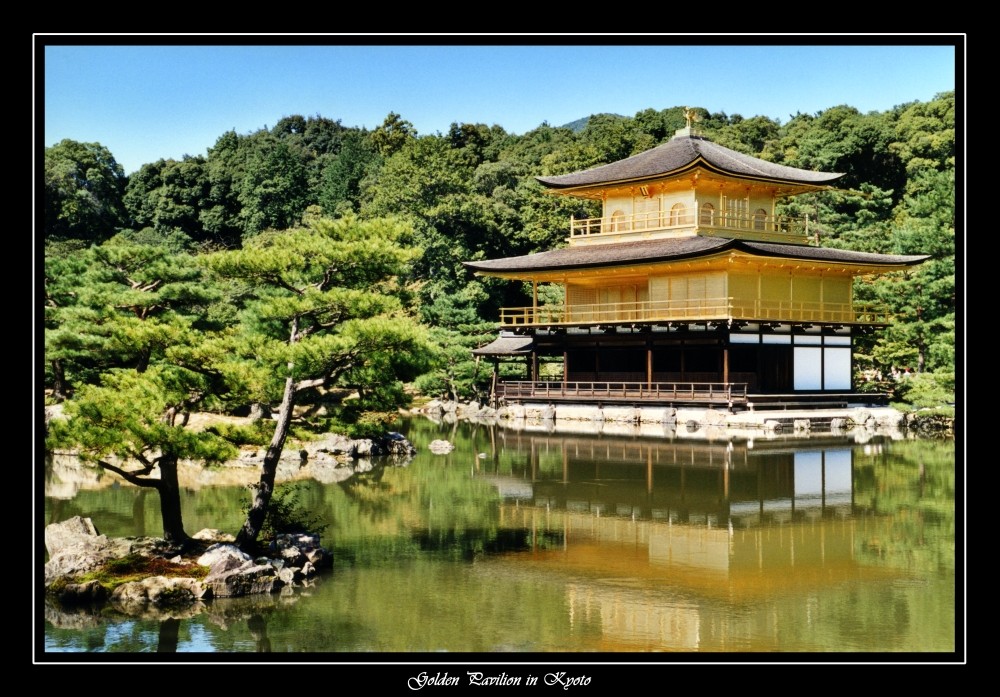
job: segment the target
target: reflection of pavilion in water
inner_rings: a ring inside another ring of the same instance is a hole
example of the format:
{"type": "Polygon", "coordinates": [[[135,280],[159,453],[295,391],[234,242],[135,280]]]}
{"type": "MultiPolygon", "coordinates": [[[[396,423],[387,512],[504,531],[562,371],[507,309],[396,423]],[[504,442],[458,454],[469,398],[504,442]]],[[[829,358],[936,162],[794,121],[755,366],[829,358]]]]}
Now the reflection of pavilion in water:
{"type": "Polygon", "coordinates": [[[853,442],[846,436],[814,437],[804,441],[791,439],[702,441],[524,435],[501,431],[504,454],[514,454],[513,476],[499,477],[483,471],[482,476],[492,480],[506,497],[557,510],[643,520],[663,520],[713,526],[749,527],[767,522],[785,523],[793,520],[849,516],[853,510],[853,442]]]}
{"type": "Polygon", "coordinates": [[[705,649],[723,640],[713,632],[759,636],[768,628],[720,627],[706,620],[705,603],[748,604],[748,613],[727,616],[726,622],[777,623],[779,619],[755,611],[761,601],[801,594],[849,580],[884,576],[885,570],[863,565],[856,557],[865,519],[854,515],[854,443],[845,436],[814,437],[806,441],[658,441],[635,439],[512,436],[508,432],[502,449],[516,458],[511,475],[481,474],[498,485],[505,501],[501,508],[501,526],[529,531],[531,560],[547,572],[566,576],[570,611],[576,618],[601,619],[603,640],[610,644],[643,642],[667,650],[705,649]]]}

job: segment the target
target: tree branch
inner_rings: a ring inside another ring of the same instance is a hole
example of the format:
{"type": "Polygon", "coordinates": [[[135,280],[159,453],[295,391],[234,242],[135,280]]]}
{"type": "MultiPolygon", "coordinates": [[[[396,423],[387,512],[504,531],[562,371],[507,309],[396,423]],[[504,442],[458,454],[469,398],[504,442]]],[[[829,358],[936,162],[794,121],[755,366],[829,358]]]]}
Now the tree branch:
{"type": "Polygon", "coordinates": [[[147,474],[151,471],[151,467],[147,469],[136,472],[130,472],[120,468],[102,460],[97,461],[98,466],[104,469],[112,471],[125,479],[129,482],[138,486],[156,488],[160,488],[160,480],[145,479],[137,475],[144,473],[147,474]]]}
{"type": "Polygon", "coordinates": [[[262,274],[261,276],[262,280],[299,295],[303,295],[303,290],[295,287],[288,283],[278,275],[270,274],[262,274]]]}
{"type": "Polygon", "coordinates": [[[337,314],[335,319],[325,322],[316,321],[315,330],[330,329],[340,324],[344,321],[344,314],[337,314]]]}
{"type": "Polygon", "coordinates": [[[294,384],[293,390],[296,392],[313,387],[319,387],[327,383],[328,377],[324,376],[325,377],[299,381],[294,384]]]}
{"type": "Polygon", "coordinates": [[[324,272],[322,280],[313,285],[321,291],[327,287],[331,281],[334,275],[338,270],[336,267],[328,267],[324,272]]]}
{"type": "Polygon", "coordinates": [[[128,279],[133,290],[138,290],[142,292],[149,292],[156,289],[162,282],[162,278],[142,286],[140,281],[133,281],[128,279]]]}

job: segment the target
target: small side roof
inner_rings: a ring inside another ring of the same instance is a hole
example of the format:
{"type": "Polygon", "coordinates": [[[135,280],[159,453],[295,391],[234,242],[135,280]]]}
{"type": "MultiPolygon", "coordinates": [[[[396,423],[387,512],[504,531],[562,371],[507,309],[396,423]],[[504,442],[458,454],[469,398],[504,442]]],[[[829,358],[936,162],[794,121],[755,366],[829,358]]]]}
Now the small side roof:
{"type": "Polygon", "coordinates": [[[533,337],[501,336],[488,344],[472,351],[473,355],[482,356],[501,356],[524,355],[530,353],[533,347],[533,337]]]}
{"type": "Polygon", "coordinates": [[[787,183],[820,186],[842,178],[843,174],[806,170],[773,163],[732,150],[699,136],[679,135],[669,141],[642,153],[611,163],[590,169],[558,176],[536,177],[539,182],[552,189],[583,187],[640,181],[681,173],[699,164],[711,170],[734,176],[787,183]]]}

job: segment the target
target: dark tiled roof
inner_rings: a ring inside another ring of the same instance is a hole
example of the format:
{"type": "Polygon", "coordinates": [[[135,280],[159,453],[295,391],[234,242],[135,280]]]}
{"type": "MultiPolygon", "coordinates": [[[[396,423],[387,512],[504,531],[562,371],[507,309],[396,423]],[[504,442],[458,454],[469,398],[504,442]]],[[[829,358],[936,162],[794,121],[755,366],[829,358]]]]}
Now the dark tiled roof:
{"type": "Polygon", "coordinates": [[[741,251],[758,256],[795,258],[796,259],[889,266],[910,266],[924,261],[928,256],[887,255],[811,246],[742,241],[723,238],[694,236],[690,237],[648,240],[568,247],[550,251],[509,258],[463,263],[471,270],[487,273],[505,273],[525,271],[550,271],[697,258],[729,250],[741,251]]]}
{"type": "Polygon", "coordinates": [[[893,255],[863,252],[840,249],[760,242],[742,241],[737,245],[749,252],[765,256],[795,258],[807,260],[828,261],[865,264],[911,266],[925,261],[931,255],[893,255]]]}
{"type": "Polygon", "coordinates": [[[529,337],[509,337],[501,336],[485,346],[472,350],[473,355],[487,356],[492,355],[522,355],[530,352],[533,345],[533,338],[529,337]]]}
{"type": "Polygon", "coordinates": [[[652,149],[619,161],[587,170],[558,176],[535,178],[544,185],[553,188],[577,187],[647,179],[682,171],[701,159],[708,168],[738,176],[793,183],[819,185],[828,183],[840,178],[844,174],[810,171],[776,164],[734,151],[699,137],[679,136],[652,149]]]}

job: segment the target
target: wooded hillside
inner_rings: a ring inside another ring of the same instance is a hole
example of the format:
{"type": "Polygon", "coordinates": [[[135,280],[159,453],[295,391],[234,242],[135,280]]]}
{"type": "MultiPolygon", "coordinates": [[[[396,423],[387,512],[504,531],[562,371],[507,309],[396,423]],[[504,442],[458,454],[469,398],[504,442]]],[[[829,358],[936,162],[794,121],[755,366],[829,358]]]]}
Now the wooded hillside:
{"type": "MultiPolygon", "coordinates": [[[[390,334],[403,324],[421,355],[401,373],[426,395],[467,398],[485,395],[487,371],[477,372],[469,350],[493,336],[500,307],[530,304],[530,296],[516,284],[471,276],[461,262],[548,250],[565,244],[569,218],[600,215],[589,203],[545,195],[534,176],[566,173],[621,159],[666,141],[685,123],[683,106],[658,111],[650,108],[632,116],[596,115],[577,128],[542,126],[522,135],[509,134],[499,125],[454,123],[447,133],[419,134],[402,115],[391,113],[371,132],[320,116],[284,116],[271,128],[244,134],[223,132],[204,155],[147,163],[129,177],[104,145],[65,140],[46,149],[44,167],[45,303],[45,386],[54,399],[63,399],[121,369],[142,372],[168,365],[198,374],[198,399],[200,406],[222,410],[277,403],[281,385],[236,360],[266,354],[269,363],[286,361],[289,349],[270,346],[304,310],[289,310],[292,296],[299,303],[315,271],[308,261],[279,260],[284,273],[298,273],[303,285],[279,282],[278,260],[247,251],[247,268],[239,278],[217,273],[220,254],[272,248],[275,237],[341,219],[344,240],[367,226],[391,226],[403,271],[389,279],[379,276],[381,299],[344,292],[342,317],[317,318],[317,331],[350,325],[348,317],[379,316],[390,334]]],[[[837,191],[799,197],[785,204],[785,213],[819,219],[821,245],[895,254],[929,254],[933,258],[915,269],[858,283],[856,299],[886,304],[898,319],[888,330],[866,340],[855,355],[862,388],[884,389],[893,369],[912,368],[918,378],[894,386],[896,398],[927,406],[954,401],[956,325],[955,256],[956,145],[954,92],[903,105],[886,112],[864,114],[845,104],[814,114],[797,114],[786,123],[699,110],[701,131],[718,144],[792,167],[845,173],[837,191]]],[[[406,399],[395,375],[381,382],[379,372],[394,361],[389,355],[336,368],[337,385],[362,391],[366,409],[387,408],[406,399]]],[[[332,332],[327,338],[344,357],[361,338],[332,332]]],[[[296,359],[325,375],[320,357],[301,354],[296,359]]],[[[349,271],[343,287],[361,287],[349,271]]]]}

